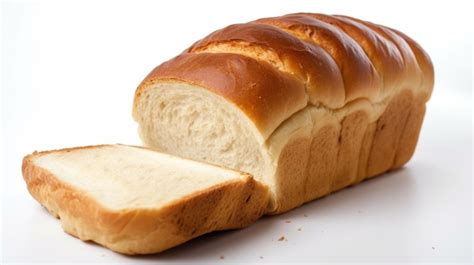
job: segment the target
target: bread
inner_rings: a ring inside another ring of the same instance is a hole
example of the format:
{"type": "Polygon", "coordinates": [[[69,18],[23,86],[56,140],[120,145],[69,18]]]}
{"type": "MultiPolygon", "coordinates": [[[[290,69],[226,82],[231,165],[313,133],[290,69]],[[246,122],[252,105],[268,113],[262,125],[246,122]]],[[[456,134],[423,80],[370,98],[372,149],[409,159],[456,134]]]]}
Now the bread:
{"type": "Polygon", "coordinates": [[[278,17],[261,19],[243,24],[236,24],[214,32],[196,43],[176,57],[156,67],[143,81],[136,90],[133,111],[144,145],[163,152],[220,165],[250,173],[270,188],[271,199],[265,213],[273,214],[285,212],[307,202],[366,179],[400,167],[410,159],[414,152],[425,111],[425,104],[430,97],[434,80],[434,71],[429,57],[417,43],[402,33],[387,27],[348,17],[300,13],[278,17]]]}
{"type": "Polygon", "coordinates": [[[416,42],[399,31],[350,17],[300,13],[234,25],[218,30],[194,44],[179,55],[155,68],[136,89],[132,115],[139,125],[139,132],[145,146],[152,149],[121,145],[90,146],[34,153],[23,159],[23,175],[31,195],[60,220],[65,231],[83,240],[92,240],[115,251],[127,254],[142,254],[159,252],[211,231],[244,227],[266,214],[277,214],[366,179],[403,166],[413,155],[434,81],[434,71],[429,56],[416,42]]]}
{"type": "Polygon", "coordinates": [[[268,200],[268,192],[266,187],[256,181],[248,174],[194,161],[187,160],[136,147],[120,145],[102,145],[33,153],[24,158],[22,168],[24,177],[31,195],[55,216],[60,218],[63,228],[66,232],[83,240],[92,240],[115,251],[127,254],[142,254],[159,252],[211,231],[244,227],[252,223],[264,213],[268,200]]]}

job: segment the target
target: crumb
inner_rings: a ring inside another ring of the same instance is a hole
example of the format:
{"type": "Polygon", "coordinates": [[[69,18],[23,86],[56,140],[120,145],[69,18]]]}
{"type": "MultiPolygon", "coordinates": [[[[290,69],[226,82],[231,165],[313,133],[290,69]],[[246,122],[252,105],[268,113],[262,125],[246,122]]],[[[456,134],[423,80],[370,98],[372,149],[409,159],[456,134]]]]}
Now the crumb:
{"type": "Polygon", "coordinates": [[[222,260],[226,258],[223,256],[218,257],[222,260]]]}
{"type": "Polygon", "coordinates": [[[263,256],[260,256],[260,259],[263,259],[263,256]]]}
{"type": "Polygon", "coordinates": [[[435,248],[433,245],[432,247],[433,251],[435,248]]]}
{"type": "Polygon", "coordinates": [[[291,223],[291,221],[290,220],[286,220],[285,223],[291,223]]]}
{"type": "Polygon", "coordinates": [[[300,228],[296,229],[299,231],[302,231],[302,229],[300,228]]]}
{"type": "Polygon", "coordinates": [[[302,216],[307,217],[309,217],[305,214],[302,216]]]}
{"type": "Polygon", "coordinates": [[[278,241],[282,241],[286,239],[284,238],[286,237],[282,236],[278,239],[278,241]]]}

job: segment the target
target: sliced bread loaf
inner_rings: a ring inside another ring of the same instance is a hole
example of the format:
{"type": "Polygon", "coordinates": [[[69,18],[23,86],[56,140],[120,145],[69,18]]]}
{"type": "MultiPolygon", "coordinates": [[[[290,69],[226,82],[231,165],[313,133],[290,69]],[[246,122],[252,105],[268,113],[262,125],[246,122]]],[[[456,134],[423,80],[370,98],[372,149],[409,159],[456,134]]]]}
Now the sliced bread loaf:
{"type": "Polygon", "coordinates": [[[232,25],[216,31],[195,43],[181,54],[157,67],[145,78],[136,91],[133,114],[139,125],[139,132],[145,146],[170,154],[220,165],[250,173],[271,188],[271,201],[266,213],[276,214],[288,211],[303,204],[364,180],[401,167],[413,156],[425,112],[425,105],[433,90],[434,70],[430,58],[416,42],[402,33],[387,27],[345,16],[299,13],[232,25]]]}

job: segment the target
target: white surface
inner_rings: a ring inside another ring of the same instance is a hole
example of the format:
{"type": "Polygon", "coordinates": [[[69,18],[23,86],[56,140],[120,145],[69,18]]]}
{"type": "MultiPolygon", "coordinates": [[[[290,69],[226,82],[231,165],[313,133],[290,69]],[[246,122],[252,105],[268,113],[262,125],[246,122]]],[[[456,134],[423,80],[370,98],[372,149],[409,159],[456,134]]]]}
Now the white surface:
{"type": "Polygon", "coordinates": [[[414,261],[423,262],[468,262],[472,260],[472,50],[471,10],[466,3],[455,1],[435,2],[412,1],[368,2],[320,1],[186,1],[120,2],[2,2],[2,9],[2,126],[3,131],[1,187],[2,201],[2,262],[134,262],[304,262],[310,261],[369,262],[373,261],[396,262],[414,261]],[[125,257],[93,244],[82,242],[62,232],[58,221],[50,216],[29,196],[22,179],[20,170],[22,157],[35,150],[104,143],[140,144],[131,115],[131,104],[136,86],[154,66],[180,52],[197,39],[227,24],[298,11],[346,14],[397,28],[416,39],[431,54],[436,70],[436,83],[417,150],[411,162],[403,169],[369,181],[308,204],[287,214],[262,219],[248,229],[210,234],[159,255],[136,257],[125,257]],[[283,235],[288,241],[277,241],[283,235]]]}

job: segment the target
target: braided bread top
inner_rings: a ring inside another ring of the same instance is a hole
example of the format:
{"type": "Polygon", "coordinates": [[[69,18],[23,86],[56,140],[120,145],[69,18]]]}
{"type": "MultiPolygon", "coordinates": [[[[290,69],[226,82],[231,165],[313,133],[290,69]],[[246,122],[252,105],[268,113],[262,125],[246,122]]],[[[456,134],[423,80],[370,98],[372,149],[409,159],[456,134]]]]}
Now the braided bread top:
{"type": "Polygon", "coordinates": [[[184,82],[200,86],[222,97],[242,110],[255,124],[265,139],[285,120],[298,111],[308,106],[318,106],[334,109],[342,108],[349,102],[359,99],[366,99],[375,104],[385,100],[401,90],[408,89],[428,100],[432,91],[434,79],[433,65],[427,53],[414,41],[401,32],[379,25],[346,16],[300,13],[278,17],[266,18],[242,24],[237,24],[215,31],[203,39],[195,43],[181,54],[155,68],[145,79],[136,91],[137,96],[153,82],[168,81],[184,82]]]}

